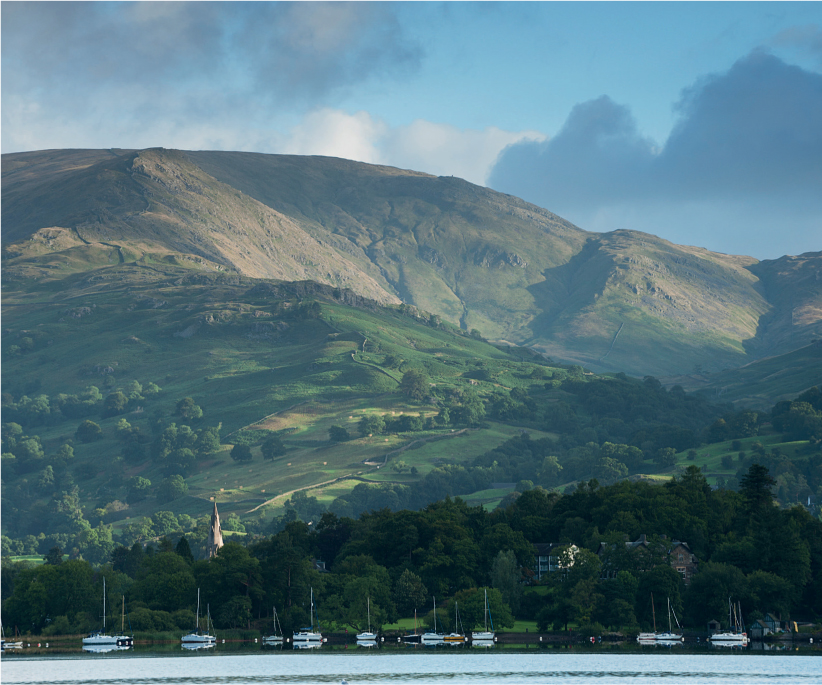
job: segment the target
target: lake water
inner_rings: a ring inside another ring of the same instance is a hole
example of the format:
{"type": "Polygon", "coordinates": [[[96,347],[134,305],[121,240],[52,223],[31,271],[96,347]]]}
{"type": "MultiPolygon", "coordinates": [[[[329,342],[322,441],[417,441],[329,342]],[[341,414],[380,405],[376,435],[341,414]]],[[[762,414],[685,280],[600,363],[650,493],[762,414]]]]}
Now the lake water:
{"type": "Polygon", "coordinates": [[[457,685],[461,683],[603,683],[752,683],[785,684],[822,683],[822,658],[814,656],[761,654],[605,654],[573,653],[507,654],[490,652],[404,654],[395,652],[353,653],[297,653],[281,652],[249,655],[197,654],[150,656],[131,654],[2,658],[2,685],[46,685],[234,685],[340,683],[378,685],[385,683],[424,683],[457,685]]]}

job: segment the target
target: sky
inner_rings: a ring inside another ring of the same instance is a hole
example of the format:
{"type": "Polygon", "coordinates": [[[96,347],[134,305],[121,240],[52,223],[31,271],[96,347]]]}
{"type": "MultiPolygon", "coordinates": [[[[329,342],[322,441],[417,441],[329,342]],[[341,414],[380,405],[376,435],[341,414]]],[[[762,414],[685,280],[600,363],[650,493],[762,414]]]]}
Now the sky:
{"type": "Polygon", "coordinates": [[[333,156],[462,178],[535,203],[590,231],[630,229],[652,233],[673,242],[764,259],[822,250],[822,2],[525,2],[521,3],[237,2],[24,2],[2,1],[1,144],[3,153],[56,148],[165,148],[227,150],[333,156]]]}

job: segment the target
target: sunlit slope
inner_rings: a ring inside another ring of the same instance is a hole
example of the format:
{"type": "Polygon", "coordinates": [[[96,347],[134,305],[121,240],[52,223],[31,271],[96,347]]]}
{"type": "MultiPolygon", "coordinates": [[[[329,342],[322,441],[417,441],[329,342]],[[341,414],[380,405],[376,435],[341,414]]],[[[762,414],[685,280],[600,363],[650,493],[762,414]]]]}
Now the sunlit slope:
{"type": "Polygon", "coordinates": [[[822,332],[822,255],[815,253],[763,262],[670,243],[651,235],[621,230],[597,235],[580,229],[542,208],[458,179],[331,158],[228,152],[186,152],[154,150],[55,151],[3,155],[3,237],[5,282],[85,270],[107,264],[178,264],[192,269],[290,281],[309,280],[349,289],[382,303],[408,302],[467,331],[478,329],[486,339],[531,345],[560,360],[641,375],[716,372],[804,346],[822,332]]]}
{"type": "Polygon", "coordinates": [[[287,280],[310,280],[353,289],[369,298],[389,302],[398,301],[358,267],[331,248],[318,242],[289,218],[219,182],[188,161],[184,154],[175,151],[145,150],[107,159],[67,172],[46,174],[44,182],[34,188],[28,179],[16,180],[32,168],[18,167],[3,175],[3,229],[4,247],[45,227],[68,228],[79,244],[97,246],[106,245],[124,249],[119,261],[130,262],[145,257],[157,259],[172,254],[209,269],[236,271],[246,276],[287,280]]]}
{"type": "MultiPolygon", "coordinates": [[[[80,393],[91,384],[106,394],[134,382],[160,385],[160,395],[131,402],[125,414],[88,416],[102,427],[102,439],[86,444],[73,437],[81,418],[55,417],[28,429],[41,438],[45,454],[54,454],[63,443],[74,440],[75,455],[71,467],[77,474],[83,506],[126,497],[128,479],[138,475],[162,483],[164,467],[149,457],[157,421],[191,423],[174,415],[178,400],[191,396],[204,412],[194,429],[222,424],[222,439],[230,446],[238,429],[281,431],[289,450],[285,458],[263,463],[258,447],[248,469],[229,460],[228,447],[199,461],[188,477],[191,499],[176,500],[171,508],[180,513],[202,514],[203,500],[212,497],[241,513],[279,494],[344,478],[335,491],[353,488],[365,474],[378,470],[365,462],[385,463],[385,455],[409,442],[408,436],[394,434],[372,438],[358,436],[357,421],[366,413],[435,415],[436,406],[411,401],[397,391],[404,368],[422,368],[442,392],[469,390],[475,383],[467,376],[480,367],[498,369],[498,383],[511,383],[545,364],[525,351],[504,351],[446,325],[434,325],[412,308],[385,307],[350,292],[309,282],[262,281],[231,274],[210,273],[173,265],[117,263],[116,250],[96,256],[101,265],[88,273],[62,273],[55,269],[48,279],[29,277],[3,289],[3,391],[13,397],[80,393]],[[141,429],[147,438],[145,458],[124,459],[116,427],[122,418],[141,429]],[[347,427],[353,439],[340,444],[330,443],[328,430],[333,424],[347,427]]],[[[423,475],[445,457],[448,464],[468,460],[520,431],[517,427],[492,426],[465,435],[440,428],[434,431],[449,440],[422,459],[419,450],[409,461],[423,475]]],[[[151,498],[128,509],[115,523],[171,506],[151,498]]]]}

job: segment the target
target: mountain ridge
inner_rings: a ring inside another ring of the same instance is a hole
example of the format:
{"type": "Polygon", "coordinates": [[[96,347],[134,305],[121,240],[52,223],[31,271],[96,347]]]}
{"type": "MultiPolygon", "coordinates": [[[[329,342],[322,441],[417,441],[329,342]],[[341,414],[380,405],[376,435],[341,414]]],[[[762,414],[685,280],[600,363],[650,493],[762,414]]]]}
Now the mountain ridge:
{"type": "Polygon", "coordinates": [[[3,242],[7,283],[27,274],[47,278],[59,275],[58,255],[73,249],[73,268],[83,269],[79,245],[60,248],[70,233],[110,260],[131,261],[172,260],[196,269],[232,271],[256,278],[310,280],[346,289],[382,303],[405,302],[491,340],[527,345],[550,356],[603,371],[667,375],[732,368],[808,345],[822,330],[822,252],[762,261],[674,244],[652,235],[623,229],[601,234],[587,232],[534,204],[457,179],[334,158],[235,152],[151,150],[49,151],[3,155],[3,242]],[[48,229],[54,237],[63,228],[62,243],[37,232],[48,229]],[[50,270],[37,267],[50,261],[50,270]]]}

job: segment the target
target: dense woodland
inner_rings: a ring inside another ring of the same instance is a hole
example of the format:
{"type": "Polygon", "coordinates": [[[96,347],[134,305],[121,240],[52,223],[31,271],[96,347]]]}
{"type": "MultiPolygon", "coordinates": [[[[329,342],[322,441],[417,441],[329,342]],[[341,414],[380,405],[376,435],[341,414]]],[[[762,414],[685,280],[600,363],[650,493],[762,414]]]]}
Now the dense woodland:
{"type": "Polygon", "coordinates": [[[432,596],[437,598],[438,624],[451,629],[453,602],[458,602],[465,630],[482,622],[482,587],[491,587],[492,609],[498,626],[512,625],[513,617],[535,619],[540,629],[620,630],[634,631],[651,626],[650,596],[668,597],[686,627],[702,630],[709,619],[723,620],[729,595],[741,602],[747,623],[769,611],[798,620],[822,616],[822,523],[800,507],[785,509],[775,506],[771,492],[775,482],[765,467],[753,464],[740,479],[740,492],[710,488],[696,466],[662,486],[626,481],[602,487],[595,480],[580,484],[573,493],[560,495],[536,486],[492,513],[450,497],[417,511],[380,509],[353,519],[326,512],[315,527],[298,520],[286,523],[281,531],[248,544],[226,543],[215,559],[195,561],[186,536],[164,536],[157,545],[116,546],[105,564],[95,567],[83,560],[63,560],[62,550],[52,549],[44,565],[33,567],[3,561],[3,621],[25,632],[55,634],[83,631],[96,626],[104,575],[111,605],[123,594],[134,631],[173,631],[191,628],[198,587],[217,628],[269,628],[272,608],[276,606],[286,631],[308,624],[308,593],[313,588],[323,629],[363,627],[366,599],[370,597],[372,621],[381,626],[417,611],[431,623],[432,596]],[[539,584],[533,584],[533,541],[574,544],[581,548],[567,570],[551,573],[539,584]],[[687,588],[666,557],[673,538],[687,541],[700,560],[699,571],[687,588]],[[643,533],[649,537],[649,546],[632,552],[623,544],[643,533]],[[316,571],[316,559],[324,560],[328,572],[316,571]]]}
{"type": "MultiPolygon", "coordinates": [[[[199,560],[209,520],[161,510],[114,531],[106,522],[123,502],[173,502],[187,492],[186,477],[208,456],[221,449],[220,426],[189,397],[174,402],[172,411],[149,410],[162,390],[155,384],[133,382],[105,396],[94,386],[81,395],[3,395],[3,526],[16,534],[3,536],[3,612],[6,623],[28,632],[65,633],[96,627],[103,574],[112,599],[124,595],[133,629],[153,632],[190,629],[198,587],[218,628],[265,628],[275,605],[287,630],[306,624],[308,591],[313,586],[322,620],[332,627],[361,628],[368,596],[378,625],[430,609],[434,596],[447,630],[457,601],[465,624],[482,620],[481,589],[488,586],[498,625],[512,625],[514,617],[536,620],[541,629],[636,630],[650,626],[650,595],[669,598],[687,626],[699,629],[711,618],[722,619],[729,595],[740,600],[747,622],[767,612],[799,618],[822,617],[822,522],[800,504],[822,494],[822,393],[816,387],[766,413],[721,407],[650,378],[588,377],[579,366],[562,369],[533,366],[518,386],[477,393],[472,387],[432,389],[426,368],[399,368],[403,378],[398,391],[421,406],[437,406],[437,414],[365,415],[358,424],[359,435],[391,433],[413,436],[481,426],[489,419],[520,427],[520,434],[464,464],[442,464],[409,483],[362,484],[326,505],[304,491],[293,494],[279,517],[227,515],[222,527],[237,533],[213,561],[199,560]],[[161,478],[124,478],[113,468],[94,509],[82,506],[81,487],[92,475],[74,464],[76,450],[101,438],[97,418],[117,419],[118,463],[148,463],[161,478]],[[533,543],[573,544],[581,549],[570,567],[534,585],[533,543]],[[733,440],[727,467],[732,476],[712,489],[699,467],[689,464],[706,445],[733,440]],[[672,539],[686,541],[700,560],[699,571],[687,589],[666,558],[672,539]],[[518,483],[516,490],[491,513],[458,498],[502,481],[518,483]],[[73,428],[73,439],[47,453],[37,434],[38,427],[57,423],[73,428]],[[790,454],[763,447],[757,436],[777,433],[793,446],[790,454]],[[653,543],[641,553],[627,554],[624,543],[645,533],[653,543]],[[15,554],[41,554],[48,563],[33,568],[9,560],[15,554]],[[630,477],[656,471],[675,475],[663,485],[630,477]],[[138,419],[126,409],[137,398],[149,408],[138,419]],[[531,438],[528,430],[549,431],[554,437],[531,438]],[[317,559],[325,562],[328,574],[314,569],[317,559]]],[[[232,435],[230,457],[240,464],[252,458],[251,446],[271,462],[288,452],[287,435],[262,431],[239,431],[232,435]]],[[[345,427],[331,426],[329,443],[352,439],[345,427]]],[[[408,468],[400,458],[389,465],[399,474],[408,468]]],[[[482,380],[489,372],[480,365],[472,373],[482,380]]]]}

